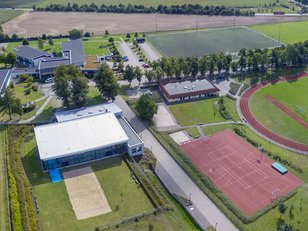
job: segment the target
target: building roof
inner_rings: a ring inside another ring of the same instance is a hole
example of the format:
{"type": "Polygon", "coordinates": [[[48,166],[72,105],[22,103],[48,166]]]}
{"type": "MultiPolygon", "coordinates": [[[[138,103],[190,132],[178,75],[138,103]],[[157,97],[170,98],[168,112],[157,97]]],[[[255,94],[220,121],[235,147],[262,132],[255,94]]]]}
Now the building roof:
{"type": "Polygon", "coordinates": [[[67,41],[62,43],[62,50],[63,54],[67,56],[70,60],[71,58],[71,64],[76,64],[74,65],[81,63],[85,63],[85,55],[83,46],[81,37],[80,39],[73,40],[67,41]]]}
{"type": "Polygon", "coordinates": [[[37,68],[35,67],[28,68],[30,67],[26,68],[12,68],[12,75],[27,74],[31,75],[32,74],[38,73],[37,68]]]}
{"type": "Polygon", "coordinates": [[[0,68],[0,94],[2,95],[4,92],[6,88],[9,83],[11,76],[11,69],[3,69],[1,70],[0,68]]]}
{"type": "Polygon", "coordinates": [[[53,159],[98,149],[112,145],[127,142],[128,138],[126,134],[113,113],[106,113],[98,115],[87,117],[76,120],[67,121],[62,123],[55,123],[46,125],[38,126],[34,128],[36,139],[40,157],[43,160],[53,159]]]}
{"type": "Polygon", "coordinates": [[[128,143],[129,146],[133,146],[135,145],[142,144],[143,142],[137,134],[129,124],[123,117],[119,117],[117,118],[122,127],[129,138],[128,143]]]}
{"type": "Polygon", "coordinates": [[[107,104],[102,104],[86,107],[76,109],[67,111],[56,112],[55,115],[58,122],[63,122],[71,120],[78,119],[95,115],[103,114],[107,112],[111,112],[117,116],[118,115],[122,115],[122,111],[116,104],[112,103],[105,103],[107,104]]]}
{"type": "Polygon", "coordinates": [[[161,82],[160,86],[162,87],[169,98],[173,98],[184,97],[192,95],[200,94],[204,93],[213,92],[219,91],[219,89],[214,86],[211,82],[206,79],[199,79],[195,80],[186,79],[188,80],[175,81],[173,80],[169,82],[161,82]]]}
{"type": "Polygon", "coordinates": [[[40,64],[39,69],[56,68],[62,65],[63,64],[67,66],[70,65],[70,60],[66,58],[52,58],[50,59],[42,60],[40,64]]]}
{"type": "Polygon", "coordinates": [[[31,60],[41,57],[47,56],[48,57],[52,57],[53,55],[47,52],[42,51],[28,46],[18,46],[18,47],[14,49],[14,53],[18,56],[31,60]]]}

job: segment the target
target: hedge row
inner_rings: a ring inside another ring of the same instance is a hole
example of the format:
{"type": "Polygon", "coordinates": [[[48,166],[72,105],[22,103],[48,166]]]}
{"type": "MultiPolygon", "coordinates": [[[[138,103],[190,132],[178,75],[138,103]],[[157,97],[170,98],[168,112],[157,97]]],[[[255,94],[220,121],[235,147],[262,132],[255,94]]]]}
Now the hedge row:
{"type": "Polygon", "coordinates": [[[171,209],[171,205],[165,200],[163,195],[162,195],[155,189],[154,188],[150,182],[146,177],[146,176],[139,173],[139,172],[131,161],[127,159],[126,155],[124,158],[124,160],[130,169],[134,174],[138,180],[145,191],[149,198],[152,202],[154,204],[155,208],[162,208],[171,209]]]}
{"type": "MultiPolygon", "coordinates": [[[[295,165],[290,161],[286,159],[280,157],[279,155],[275,154],[274,154],[270,151],[263,148],[262,147],[262,151],[270,157],[279,162],[292,168],[299,173],[302,173],[303,171],[301,168],[295,165]]],[[[246,136],[245,132],[241,129],[237,127],[232,128],[234,129],[235,133],[244,138],[251,144],[258,148],[263,146],[252,139],[246,136]]]]}
{"type": "Polygon", "coordinates": [[[13,230],[25,230],[34,231],[38,230],[38,225],[34,208],[31,188],[28,180],[24,172],[23,166],[22,166],[20,149],[24,138],[30,131],[31,127],[29,126],[10,126],[6,128],[7,139],[7,160],[9,181],[10,203],[10,210],[12,225],[13,230]]]}
{"type": "Polygon", "coordinates": [[[143,5],[133,5],[129,4],[126,6],[122,4],[116,5],[107,5],[103,4],[99,6],[93,3],[89,5],[87,4],[79,5],[75,3],[73,4],[68,3],[67,5],[59,4],[51,4],[45,7],[34,7],[33,9],[37,11],[42,11],[65,12],[91,12],[114,13],[147,13],[176,14],[191,14],[208,15],[231,16],[253,16],[256,14],[251,10],[240,10],[239,8],[222,6],[204,6],[197,4],[193,4],[173,5],[169,6],[165,5],[160,5],[156,8],[152,7],[147,7],[143,5]]]}
{"type": "Polygon", "coordinates": [[[217,103],[218,103],[219,108],[219,112],[224,119],[228,120],[232,120],[232,117],[230,113],[227,109],[224,104],[224,97],[220,97],[217,103]]]}

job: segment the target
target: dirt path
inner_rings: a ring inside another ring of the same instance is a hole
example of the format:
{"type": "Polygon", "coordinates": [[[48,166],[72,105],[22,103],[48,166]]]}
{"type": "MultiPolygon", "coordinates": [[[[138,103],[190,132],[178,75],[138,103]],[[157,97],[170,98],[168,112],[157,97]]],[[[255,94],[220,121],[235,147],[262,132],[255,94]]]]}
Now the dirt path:
{"type": "Polygon", "coordinates": [[[177,15],[155,14],[122,14],[100,13],[50,12],[30,12],[17,17],[10,21],[2,25],[3,29],[5,33],[11,35],[15,33],[21,36],[40,36],[44,33],[50,35],[67,34],[67,31],[74,28],[83,30],[85,32],[92,32],[97,35],[100,34],[104,34],[106,29],[113,34],[122,33],[145,32],[149,32],[175,30],[190,29],[196,28],[196,17],[198,17],[198,28],[209,28],[233,26],[234,20],[236,26],[269,23],[307,20],[308,17],[276,16],[270,15],[264,15],[252,17],[236,17],[210,16],[177,15]]]}

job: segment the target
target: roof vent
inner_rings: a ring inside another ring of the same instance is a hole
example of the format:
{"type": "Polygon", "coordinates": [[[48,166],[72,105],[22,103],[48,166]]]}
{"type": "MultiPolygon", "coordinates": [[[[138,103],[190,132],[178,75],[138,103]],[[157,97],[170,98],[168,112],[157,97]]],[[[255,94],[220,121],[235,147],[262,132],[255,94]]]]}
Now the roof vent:
{"type": "Polygon", "coordinates": [[[93,114],[93,111],[89,111],[88,114],[93,114]]]}
{"type": "Polygon", "coordinates": [[[187,86],[184,86],[184,89],[187,89],[187,86]]]}
{"type": "Polygon", "coordinates": [[[77,113],[77,116],[82,116],[82,113],[77,113]]]}

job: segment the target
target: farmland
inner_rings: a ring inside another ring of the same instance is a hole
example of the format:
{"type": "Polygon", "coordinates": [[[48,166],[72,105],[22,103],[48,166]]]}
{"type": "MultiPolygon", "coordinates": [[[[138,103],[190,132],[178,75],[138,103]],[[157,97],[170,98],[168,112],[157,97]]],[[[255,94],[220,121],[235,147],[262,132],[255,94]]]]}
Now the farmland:
{"type": "MultiPolygon", "coordinates": [[[[266,99],[264,96],[269,95],[292,111],[296,113],[295,106],[298,105],[302,108],[308,111],[307,96],[308,78],[303,78],[293,82],[285,82],[273,85],[271,85],[261,89],[252,96],[250,104],[252,113],[261,124],[272,131],[286,137],[299,142],[307,144],[308,136],[307,129],[301,125],[266,99]]],[[[303,119],[307,121],[307,118],[303,118],[303,119]]]]}
{"type": "Polygon", "coordinates": [[[275,24],[261,25],[251,26],[252,29],[271,37],[281,41],[284,43],[292,43],[303,42],[308,39],[308,21],[303,21],[301,22],[283,23],[275,24]]]}
{"type": "Polygon", "coordinates": [[[234,25],[239,26],[259,24],[281,22],[285,22],[307,20],[307,17],[283,17],[267,16],[245,17],[228,17],[177,15],[168,15],[164,14],[160,15],[154,14],[115,14],[93,13],[76,13],[70,12],[66,13],[60,12],[34,12],[30,13],[26,13],[21,17],[17,17],[10,21],[2,25],[3,29],[5,33],[11,35],[15,33],[22,37],[36,36],[40,36],[44,33],[50,35],[67,34],[67,32],[73,28],[81,29],[85,32],[88,31],[97,35],[103,34],[107,28],[110,34],[118,34],[138,32],[147,32],[162,31],[179,30],[196,28],[196,22],[198,19],[198,28],[205,28],[230,27],[234,25]]]}
{"type": "Polygon", "coordinates": [[[0,25],[23,13],[23,11],[13,10],[0,10],[0,25]]]}
{"type": "Polygon", "coordinates": [[[1,0],[0,3],[0,7],[27,7],[31,8],[32,6],[41,2],[43,0],[1,0]]]}
{"type": "Polygon", "coordinates": [[[219,52],[227,53],[225,52],[233,53],[240,50],[242,48],[257,48],[274,47],[278,45],[277,41],[250,30],[243,27],[238,27],[234,29],[230,28],[207,30],[203,30],[187,32],[179,32],[154,35],[148,36],[148,40],[158,49],[169,57],[179,57],[202,56],[206,54],[221,53],[219,52]]]}

